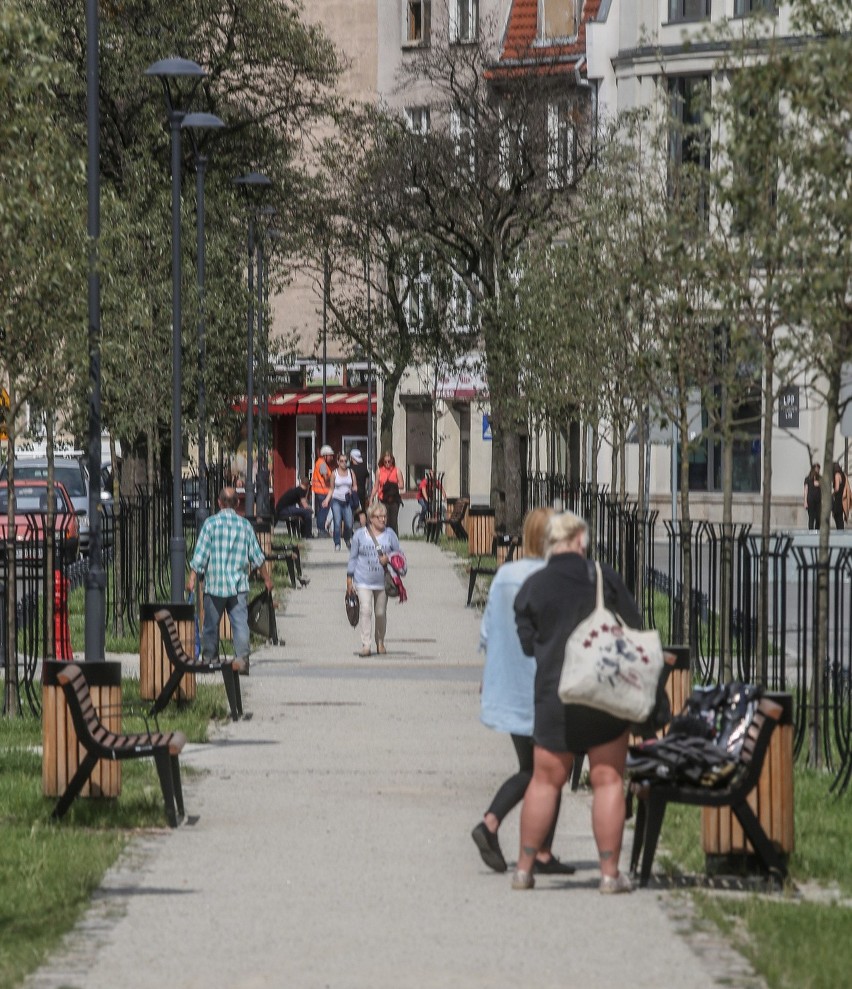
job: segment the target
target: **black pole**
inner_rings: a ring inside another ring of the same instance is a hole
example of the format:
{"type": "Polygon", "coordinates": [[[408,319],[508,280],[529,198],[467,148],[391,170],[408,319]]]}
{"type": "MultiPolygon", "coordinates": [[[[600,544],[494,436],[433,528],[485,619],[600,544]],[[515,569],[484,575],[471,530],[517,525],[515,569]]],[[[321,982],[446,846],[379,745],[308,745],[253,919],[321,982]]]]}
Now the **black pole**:
{"type": "Polygon", "coordinates": [[[327,445],[327,314],[329,271],[329,261],[327,250],[324,256],[323,287],[323,310],[322,333],[322,358],[323,362],[322,373],[322,445],[327,445]]]}
{"type": "Polygon", "coordinates": [[[87,178],[88,200],[87,224],[88,240],[88,314],[89,394],[88,449],[90,538],[89,549],[89,568],[85,581],[85,658],[87,662],[105,660],[105,591],[106,583],[102,557],[100,500],[101,496],[101,401],[99,240],[100,232],[99,131],[99,70],[98,45],[99,29],[97,0],[86,0],[87,71],[87,178]]]}
{"type": "Polygon", "coordinates": [[[365,263],[367,303],[367,452],[367,465],[369,470],[373,464],[372,455],[373,431],[372,398],[372,363],[371,356],[372,338],[371,315],[371,272],[369,242],[369,235],[365,263]]]}
{"type": "MultiPolygon", "coordinates": [[[[256,315],[257,327],[257,339],[262,358],[263,353],[264,327],[264,264],[263,237],[261,231],[257,238],[256,250],[257,254],[257,311],[256,315]]],[[[261,372],[260,383],[260,389],[258,443],[258,461],[256,473],[256,484],[265,484],[266,470],[266,462],[263,456],[263,421],[262,412],[263,376],[261,372]]],[[[255,513],[266,514],[268,509],[268,498],[264,496],[262,492],[258,492],[254,501],[255,513]]]]}
{"type": "Polygon", "coordinates": [[[198,503],[196,516],[198,529],[209,514],[207,480],[206,451],[206,396],[205,373],[206,346],[205,333],[205,265],[206,260],[205,243],[205,212],[204,183],[206,167],[208,159],[205,155],[198,153],[195,158],[196,170],[197,210],[197,281],[199,300],[199,316],[197,337],[199,369],[198,403],[198,503]]]}
{"type": "Polygon", "coordinates": [[[181,353],[181,333],[182,323],[181,300],[181,224],[180,207],[181,185],[181,123],[185,113],[170,107],[172,191],[172,400],[171,432],[172,504],[172,534],[170,544],[171,582],[171,599],[173,603],[182,603],[184,599],[186,556],[186,546],[183,531],[182,492],[181,382],[182,376],[181,353]]]}
{"type": "Polygon", "coordinates": [[[253,451],[254,385],[254,314],[253,310],[254,290],[254,256],[255,250],[254,217],[250,211],[248,234],[248,290],[249,302],[248,306],[247,341],[247,380],[246,461],[245,496],[245,517],[251,519],[254,515],[254,491],[252,475],[253,469],[253,451]]]}

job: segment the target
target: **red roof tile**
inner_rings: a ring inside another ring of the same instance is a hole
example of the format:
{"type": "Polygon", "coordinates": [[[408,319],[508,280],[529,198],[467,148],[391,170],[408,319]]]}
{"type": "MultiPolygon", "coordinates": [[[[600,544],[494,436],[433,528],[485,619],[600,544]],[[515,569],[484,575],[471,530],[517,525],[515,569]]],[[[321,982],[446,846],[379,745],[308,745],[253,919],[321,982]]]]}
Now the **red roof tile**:
{"type": "Polygon", "coordinates": [[[499,61],[501,63],[521,61],[532,66],[536,63],[552,63],[556,59],[566,59],[572,62],[585,55],[586,47],[586,23],[596,17],[602,0],[583,0],[578,36],[568,44],[558,44],[536,43],[539,36],[538,27],[538,0],[513,0],[507,24],[504,42],[499,61]]]}

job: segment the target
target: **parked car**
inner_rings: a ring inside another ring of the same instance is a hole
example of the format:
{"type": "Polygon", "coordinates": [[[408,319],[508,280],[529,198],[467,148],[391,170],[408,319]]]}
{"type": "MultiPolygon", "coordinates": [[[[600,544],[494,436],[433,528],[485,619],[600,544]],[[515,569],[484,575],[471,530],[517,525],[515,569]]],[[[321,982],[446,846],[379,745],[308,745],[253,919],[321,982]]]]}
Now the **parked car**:
{"type": "MultiPolygon", "coordinates": [[[[33,542],[41,546],[42,553],[45,538],[48,501],[48,485],[46,481],[14,480],[15,500],[14,524],[16,540],[22,543],[33,542]]],[[[64,534],[63,551],[63,562],[68,563],[76,559],[80,551],[80,541],[78,521],[70,495],[61,482],[54,482],[55,502],[54,532],[64,534]]],[[[6,540],[8,532],[8,513],[9,499],[8,482],[2,481],[0,485],[0,539],[6,540]]]]}
{"type": "MultiPolygon", "coordinates": [[[[80,549],[83,554],[88,554],[90,528],[89,511],[89,486],[87,469],[78,457],[61,455],[54,458],[54,479],[62,484],[70,497],[78,520],[80,544],[80,549]]],[[[29,457],[25,456],[16,456],[14,473],[16,482],[20,480],[47,480],[48,461],[47,457],[29,457]]],[[[5,464],[0,472],[0,480],[7,480],[7,469],[5,464]]],[[[112,499],[108,491],[103,499],[104,506],[112,499]]]]}

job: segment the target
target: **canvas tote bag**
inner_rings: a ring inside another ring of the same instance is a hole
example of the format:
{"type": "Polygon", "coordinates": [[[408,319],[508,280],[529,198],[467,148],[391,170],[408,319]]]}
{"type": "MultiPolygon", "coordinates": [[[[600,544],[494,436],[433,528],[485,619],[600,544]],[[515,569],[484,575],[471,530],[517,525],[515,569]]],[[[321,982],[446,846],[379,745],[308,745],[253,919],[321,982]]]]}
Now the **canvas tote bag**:
{"type": "Polygon", "coordinates": [[[659,633],[655,630],[643,631],[630,628],[604,606],[602,573],[599,564],[595,563],[596,579],[596,607],[592,614],[578,625],[567,641],[558,694],[563,703],[583,704],[631,722],[644,722],[653,709],[663,665],[663,652],[659,633]]]}

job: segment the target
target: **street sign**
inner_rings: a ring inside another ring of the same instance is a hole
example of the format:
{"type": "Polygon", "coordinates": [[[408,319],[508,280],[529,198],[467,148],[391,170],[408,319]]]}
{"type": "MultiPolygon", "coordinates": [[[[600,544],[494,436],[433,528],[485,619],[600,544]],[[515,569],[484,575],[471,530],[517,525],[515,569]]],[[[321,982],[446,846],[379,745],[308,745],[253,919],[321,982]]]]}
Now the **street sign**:
{"type": "Polygon", "coordinates": [[[800,407],[798,386],[789,386],[780,389],[778,393],[778,428],[799,428],[799,411],[800,407]]]}
{"type": "Polygon", "coordinates": [[[492,430],[490,418],[489,414],[482,414],[482,437],[483,441],[492,441],[492,430]]]}

